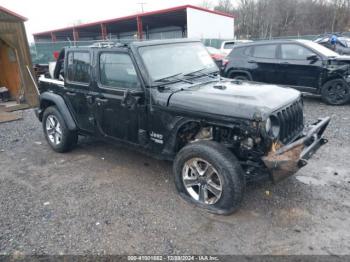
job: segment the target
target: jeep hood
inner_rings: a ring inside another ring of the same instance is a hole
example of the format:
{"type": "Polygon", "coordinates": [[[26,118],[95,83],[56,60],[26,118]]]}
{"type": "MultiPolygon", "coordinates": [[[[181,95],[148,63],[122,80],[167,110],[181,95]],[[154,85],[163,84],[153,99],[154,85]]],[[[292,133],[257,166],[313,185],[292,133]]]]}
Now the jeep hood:
{"type": "Polygon", "coordinates": [[[213,82],[202,84],[173,92],[168,99],[168,107],[189,111],[193,112],[218,115],[230,117],[237,117],[247,119],[254,119],[255,116],[260,115],[264,120],[273,112],[297,100],[300,96],[300,92],[290,88],[283,88],[276,85],[261,84],[252,82],[221,81],[223,82],[213,82]]]}
{"type": "Polygon", "coordinates": [[[350,62],[350,56],[348,55],[341,55],[339,56],[330,58],[333,60],[339,61],[350,62]]]}

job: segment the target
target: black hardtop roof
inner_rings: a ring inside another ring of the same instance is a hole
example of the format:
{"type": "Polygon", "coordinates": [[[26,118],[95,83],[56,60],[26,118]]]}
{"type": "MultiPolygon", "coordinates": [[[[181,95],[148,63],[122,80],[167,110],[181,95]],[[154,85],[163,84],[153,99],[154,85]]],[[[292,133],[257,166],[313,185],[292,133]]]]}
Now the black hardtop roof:
{"type": "Polygon", "coordinates": [[[139,47],[144,46],[160,45],[167,44],[182,43],[199,42],[201,41],[197,39],[187,39],[181,38],[179,39],[174,39],[156,40],[138,41],[130,43],[130,47],[131,46],[139,47]]]}
{"type": "Polygon", "coordinates": [[[92,45],[88,46],[70,46],[64,47],[65,49],[76,50],[85,50],[90,48],[93,49],[104,48],[102,49],[114,48],[118,48],[139,47],[148,46],[161,45],[168,44],[185,43],[196,42],[200,42],[200,40],[194,39],[168,39],[164,40],[152,40],[138,41],[127,43],[103,42],[97,42],[92,45]]]}

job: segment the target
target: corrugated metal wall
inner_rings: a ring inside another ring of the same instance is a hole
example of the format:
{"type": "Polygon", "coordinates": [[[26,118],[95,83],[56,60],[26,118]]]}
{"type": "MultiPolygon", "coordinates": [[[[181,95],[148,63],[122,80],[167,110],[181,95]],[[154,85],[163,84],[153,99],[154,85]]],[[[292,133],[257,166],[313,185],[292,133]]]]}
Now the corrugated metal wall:
{"type": "Polygon", "coordinates": [[[147,34],[147,38],[150,39],[154,40],[157,39],[167,39],[182,38],[184,37],[183,32],[181,27],[177,27],[174,26],[170,27],[165,27],[148,30],[147,34]]]}

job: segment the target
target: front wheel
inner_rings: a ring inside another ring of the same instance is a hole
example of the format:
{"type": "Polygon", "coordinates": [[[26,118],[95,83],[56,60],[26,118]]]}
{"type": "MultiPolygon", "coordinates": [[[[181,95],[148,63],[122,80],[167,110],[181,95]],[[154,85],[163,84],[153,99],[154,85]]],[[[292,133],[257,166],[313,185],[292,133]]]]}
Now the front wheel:
{"type": "Polygon", "coordinates": [[[231,214],[237,210],[242,200],[245,186],[244,173],[237,159],[229,150],[219,143],[211,141],[202,141],[191,143],[180,150],[175,159],[173,168],[175,177],[175,182],[177,189],[182,197],[187,201],[208,210],[210,212],[218,214],[231,214]]]}
{"type": "Polygon", "coordinates": [[[350,100],[350,89],[349,85],[345,80],[341,79],[335,79],[327,82],[322,86],[321,91],[322,99],[327,103],[331,105],[342,105],[348,103],[350,100]]]}
{"type": "Polygon", "coordinates": [[[62,153],[70,150],[77,144],[78,136],[75,131],[70,131],[67,126],[61,114],[55,106],[47,107],[44,112],[42,121],[44,134],[46,139],[54,151],[62,153]]]}

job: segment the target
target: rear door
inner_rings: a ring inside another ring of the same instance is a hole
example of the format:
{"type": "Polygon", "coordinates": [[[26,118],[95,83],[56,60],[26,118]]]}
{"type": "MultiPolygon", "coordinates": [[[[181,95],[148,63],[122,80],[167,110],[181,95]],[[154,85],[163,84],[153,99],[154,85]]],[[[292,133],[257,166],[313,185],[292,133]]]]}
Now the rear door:
{"type": "Polygon", "coordinates": [[[65,79],[65,87],[63,91],[63,96],[71,111],[74,119],[75,119],[80,130],[89,132],[93,132],[95,127],[94,122],[92,111],[92,106],[89,100],[92,81],[91,80],[91,54],[90,50],[84,50],[82,49],[78,51],[72,51],[74,50],[67,51],[65,61],[66,72],[65,79]]]}
{"type": "Polygon", "coordinates": [[[145,132],[141,127],[145,126],[146,118],[143,87],[133,59],[125,49],[111,51],[105,50],[97,52],[97,78],[98,92],[95,98],[96,109],[95,111],[97,124],[100,131],[104,136],[111,137],[116,139],[130,142],[136,144],[140,143],[139,139],[140,135],[145,132]]]}
{"type": "Polygon", "coordinates": [[[310,49],[296,43],[285,43],[281,45],[281,49],[280,53],[281,57],[281,69],[283,69],[283,84],[288,85],[302,87],[306,87],[317,88],[319,85],[319,80],[323,69],[322,64],[322,58],[310,49]],[[319,59],[315,60],[308,60],[308,57],[312,56],[314,55],[319,59]]]}
{"type": "Polygon", "coordinates": [[[250,56],[247,61],[249,65],[253,80],[255,81],[267,83],[280,84],[281,80],[281,73],[279,66],[279,61],[277,60],[277,56],[278,44],[264,44],[262,45],[257,45],[252,47],[250,56]]]}

